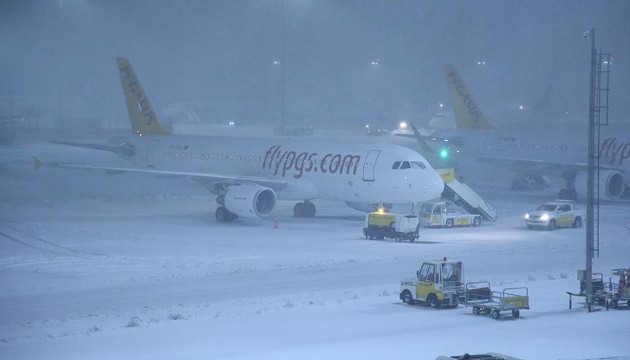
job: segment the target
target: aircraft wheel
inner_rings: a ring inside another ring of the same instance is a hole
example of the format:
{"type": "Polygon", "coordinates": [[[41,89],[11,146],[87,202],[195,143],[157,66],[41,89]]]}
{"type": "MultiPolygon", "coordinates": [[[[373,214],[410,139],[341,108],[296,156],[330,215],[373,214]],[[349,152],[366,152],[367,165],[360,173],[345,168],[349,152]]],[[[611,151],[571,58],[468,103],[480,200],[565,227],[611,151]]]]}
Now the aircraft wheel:
{"type": "Polygon", "coordinates": [[[311,218],[315,216],[316,212],[316,208],[314,204],[310,202],[306,202],[305,204],[304,202],[304,217],[306,217],[311,218]]]}
{"type": "Polygon", "coordinates": [[[571,200],[576,201],[577,199],[577,192],[574,190],[565,189],[561,189],[558,194],[558,196],[560,199],[567,200],[571,200]]]}
{"type": "Polygon", "coordinates": [[[232,213],[226,208],[222,206],[216,209],[215,213],[215,217],[217,221],[222,222],[228,222],[235,221],[238,217],[238,216],[232,213]]]}
{"type": "Polygon", "coordinates": [[[294,207],[294,216],[297,217],[304,217],[305,215],[305,207],[304,203],[296,203],[294,207]]]}

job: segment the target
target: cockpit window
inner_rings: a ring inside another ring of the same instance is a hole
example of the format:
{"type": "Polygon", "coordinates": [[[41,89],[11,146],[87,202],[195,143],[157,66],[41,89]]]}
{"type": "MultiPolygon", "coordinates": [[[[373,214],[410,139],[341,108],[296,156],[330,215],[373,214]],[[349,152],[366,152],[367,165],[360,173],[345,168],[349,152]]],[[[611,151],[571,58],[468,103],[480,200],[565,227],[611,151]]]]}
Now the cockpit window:
{"type": "Polygon", "coordinates": [[[419,161],[412,161],[411,164],[412,164],[412,168],[417,169],[426,169],[426,167],[424,163],[419,161]]]}
{"type": "Polygon", "coordinates": [[[392,169],[398,169],[400,165],[401,161],[398,161],[394,162],[394,163],[392,167],[392,169]]]}
{"type": "Polygon", "coordinates": [[[405,162],[402,162],[400,169],[406,169],[411,168],[411,166],[409,162],[407,161],[403,161],[405,162]]]}

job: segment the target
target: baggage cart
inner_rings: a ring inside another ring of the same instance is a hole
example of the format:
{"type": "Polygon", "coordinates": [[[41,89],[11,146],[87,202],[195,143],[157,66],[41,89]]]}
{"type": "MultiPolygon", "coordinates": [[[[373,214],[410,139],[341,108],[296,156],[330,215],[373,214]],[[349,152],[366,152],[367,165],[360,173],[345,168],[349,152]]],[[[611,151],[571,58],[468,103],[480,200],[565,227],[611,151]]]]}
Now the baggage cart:
{"type": "Polygon", "coordinates": [[[501,291],[493,291],[489,282],[482,281],[480,282],[470,282],[465,285],[463,304],[467,306],[471,306],[474,314],[491,314],[492,318],[499,319],[502,312],[510,311],[513,318],[520,318],[520,309],[529,309],[528,287],[520,287],[506,288],[501,291]]]}

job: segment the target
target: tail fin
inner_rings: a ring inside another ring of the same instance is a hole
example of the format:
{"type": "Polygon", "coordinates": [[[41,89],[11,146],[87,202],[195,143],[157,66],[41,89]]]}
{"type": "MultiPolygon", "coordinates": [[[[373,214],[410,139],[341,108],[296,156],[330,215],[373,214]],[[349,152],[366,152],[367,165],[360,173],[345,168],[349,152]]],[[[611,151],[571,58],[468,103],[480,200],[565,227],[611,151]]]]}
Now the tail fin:
{"type": "Polygon", "coordinates": [[[141,136],[146,135],[166,135],[172,132],[162,125],[157,117],[136,76],[128,60],[122,57],[116,58],[121,80],[121,83],[125,96],[126,103],[132,127],[134,133],[141,136]]]}
{"type": "Polygon", "coordinates": [[[454,108],[454,114],[456,125],[458,129],[488,129],[495,127],[487,121],[485,116],[477,105],[468,89],[461,78],[454,65],[445,64],[444,69],[447,79],[449,92],[454,108]]]}

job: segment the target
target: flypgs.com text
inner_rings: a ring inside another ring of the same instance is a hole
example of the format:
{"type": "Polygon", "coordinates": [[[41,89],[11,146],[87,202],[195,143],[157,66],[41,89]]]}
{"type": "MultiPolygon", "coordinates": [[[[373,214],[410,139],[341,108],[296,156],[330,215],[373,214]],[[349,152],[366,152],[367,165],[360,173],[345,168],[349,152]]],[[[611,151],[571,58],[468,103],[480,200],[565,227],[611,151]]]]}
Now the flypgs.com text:
{"type": "Polygon", "coordinates": [[[273,175],[279,175],[284,177],[289,170],[295,170],[294,178],[298,178],[302,177],[304,173],[313,172],[317,172],[335,174],[351,174],[355,175],[361,160],[361,156],[359,155],[326,153],[319,161],[317,152],[301,152],[289,150],[282,150],[281,145],[273,145],[265,153],[265,157],[262,165],[263,169],[268,169],[273,170],[273,175]]]}
{"type": "Polygon", "coordinates": [[[630,158],[630,143],[617,143],[617,138],[607,138],[602,142],[600,149],[600,156],[608,160],[608,165],[621,165],[626,159],[630,158]]]}

